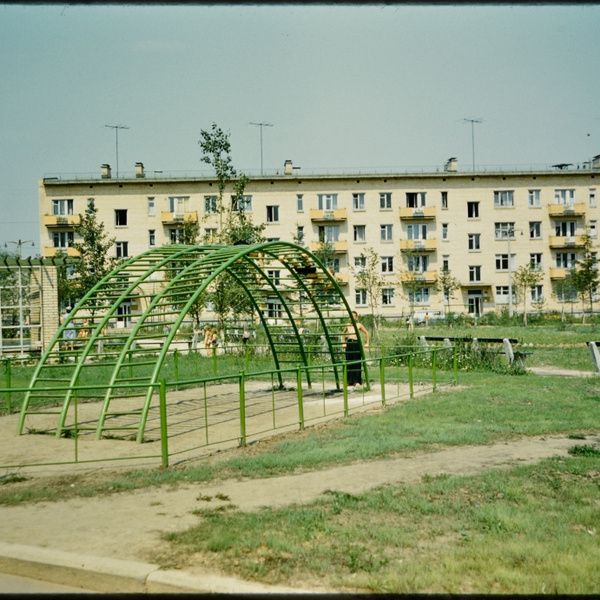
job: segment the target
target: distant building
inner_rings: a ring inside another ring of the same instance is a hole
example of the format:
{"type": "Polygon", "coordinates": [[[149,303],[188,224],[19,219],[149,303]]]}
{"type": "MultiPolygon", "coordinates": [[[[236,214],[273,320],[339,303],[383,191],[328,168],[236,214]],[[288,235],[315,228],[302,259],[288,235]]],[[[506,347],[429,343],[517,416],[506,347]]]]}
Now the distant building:
{"type": "MultiPolygon", "coordinates": [[[[361,267],[365,250],[371,246],[379,256],[383,286],[377,312],[386,318],[407,315],[409,307],[479,314],[509,307],[509,276],[520,266],[530,264],[544,273],[541,283],[529,291],[528,309],[559,310],[566,299],[561,285],[580,256],[583,233],[596,238],[600,210],[597,205],[597,179],[600,175],[600,155],[578,168],[563,164],[545,168],[462,172],[455,157],[437,172],[360,172],[340,174],[304,173],[288,160],[279,174],[253,176],[245,191],[245,209],[256,223],[266,223],[265,236],[270,240],[298,240],[315,251],[323,240],[330,242],[336,255],[329,266],[334,270],[350,305],[360,312],[370,312],[367,293],[357,287],[354,272],[361,267]],[[460,282],[460,289],[449,299],[435,286],[441,269],[448,269],[460,282]]],[[[103,165],[99,178],[47,178],[40,181],[40,234],[43,257],[53,257],[61,250],[73,256],[73,226],[85,211],[89,199],[94,198],[99,219],[104,222],[109,235],[116,238],[114,256],[127,258],[156,246],[177,242],[184,219],[198,221],[204,242],[211,242],[219,228],[216,200],[219,185],[215,177],[173,176],[159,172],[147,174],[142,163],[136,163],[134,174],[113,179],[109,165],[103,165]]],[[[523,308],[512,286],[514,311],[523,308]]]]}

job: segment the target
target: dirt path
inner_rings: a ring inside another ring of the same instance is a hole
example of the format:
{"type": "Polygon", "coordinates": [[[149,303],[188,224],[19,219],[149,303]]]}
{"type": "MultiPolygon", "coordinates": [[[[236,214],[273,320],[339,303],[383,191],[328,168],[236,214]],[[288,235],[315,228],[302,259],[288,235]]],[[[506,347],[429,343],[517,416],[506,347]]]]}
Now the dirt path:
{"type": "Polygon", "coordinates": [[[490,468],[506,468],[512,465],[533,463],[550,456],[566,456],[569,448],[577,444],[600,443],[599,435],[584,441],[561,438],[536,438],[484,446],[456,448],[407,458],[398,458],[355,464],[319,471],[262,480],[226,481],[213,485],[196,484],[184,485],[173,491],[163,487],[99,497],[73,499],[56,503],[42,503],[0,507],[0,540],[10,543],[21,543],[73,552],[126,559],[147,560],[161,548],[160,533],[184,529],[197,523],[198,518],[191,513],[196,509],[230,503],[244,510],[252,510],[266,505],[274,507],[296,503],[306,503],[318,498],[328,489],[355,494],[386,483],[409,483],[417,481],[423,476],[445,473],[454,475],[471,474],[490,468]]]}

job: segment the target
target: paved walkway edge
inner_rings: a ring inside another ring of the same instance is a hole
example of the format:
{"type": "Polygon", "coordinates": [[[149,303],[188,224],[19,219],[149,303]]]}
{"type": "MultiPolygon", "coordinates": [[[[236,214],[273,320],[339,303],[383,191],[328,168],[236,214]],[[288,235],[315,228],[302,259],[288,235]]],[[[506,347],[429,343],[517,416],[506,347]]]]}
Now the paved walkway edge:
{"type": "Polygon", "coordinates": [[[284,587],[279,587],[218,576],[213,574],[197,575],[182,571],[162,570],[155,564],[72,553],[46,548],[0,542],[0,572],[43,581],[107,593],[229,593],[266,594],[273,593],[282,594],[307,593],[307,591],[284,587]]]}

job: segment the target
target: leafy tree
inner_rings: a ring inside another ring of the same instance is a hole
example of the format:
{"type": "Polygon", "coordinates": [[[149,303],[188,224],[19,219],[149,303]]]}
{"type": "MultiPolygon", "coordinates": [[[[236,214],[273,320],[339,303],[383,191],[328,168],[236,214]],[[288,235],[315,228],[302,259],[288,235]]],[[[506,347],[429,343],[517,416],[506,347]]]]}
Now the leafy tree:
{"type": "Polygon", "coordinates": [[[447,313],[449,303],[455,292],[461,288],[460,280],[453,276],[448,268],[442,268],[439,272],[436,284],[436,289],[441,290],[444,296],[444,312],[447,313]],[[445,301],[447,297],[448,302],[445,301]]]}
{"type": "Polygon", "coordinates": [[[513,281],[523,299],[523,324],[527,327],[527,292],[539,283],[543,278],[543,273],[528,264],[527,266],[523,265],[517,268],[513,275],[513,281]]]}
{"type": "MultiPolygon", "coordinates": [[[[110,238],[105,231],[104,223],[98,220],[97,211],[94,200],[90,199],[84,215],[80,215],[80,223],[74,226],[75,242],[71,245],[79,254],[79,259],[72,267],[64,266],[59,267],[59,302],[63,308],[68,304],[73,305],[92,289],[102,278],[115,268],[118,263],[118,258],[109,256],[109,251],[114,244],[116,238],[110,238]]],[[[98,298],[93,302],[92,310],[105,304],[104,300],[98,298]]]]}
{"type": "Polygon", "coordinates": [[[561,303],[561,322],[565,321],[564,305],[568,302],[571,304],[571,317],[572,319],[574,305],[578,298],[578,294],[573,283],[572,273],[569,271],[564,279],[561,279],[554,282],[553,289],[553,293],[557,301],[561,303]]]}
{"type": "Polygon", "coordinates": [[[376,326],[376,309],[378,305],[381,294],[381,290],[384,284],[384,280],[381,274],[381,265],[379,256],[372,247],[368,247],[360,256],[364,266],[354,269],[355,280],[355,284],[358,289],[364,289],[367,294],[371,308],[372,319],[374,329],[376,326]]]}
{"type": "MultiPolygon", "coordinates": [[[[20,320],[22,316],[25,320],[29,317],[30,310],[28,304],[24,305],[24,312],[22,315],[18,305],[29,297],[29,281],[28,272],[15,266],[9,267],[4,265],[0,267],[0,309],[2,317],[2,322],[0,325],[0,335],[5,338],[16,338],[19,334],[19,328],[26,324],[20,320]]],[[[15,253],[0,250],[0,260],[4,263],[5,259],[15,259],[15,264],[19,256],[15,253]]]]}
{"type": "Polygon", "coordinates": [[[599,280],[597,255],[594,249],[593,239],[588,233],[583,236],[582,258],[576,262],[576,266],[572,273],[573,284],[576,290],[581,294],[582,298],[588,298],[592,328],[594,324],[593,317],[593,307],[594,297],[597,292],[598,280],[599,280]]]}
{"type": "Polygon", "coordinates": [[[398,277],[398,281],[409,303],[409,307],[410,315],[414,313],[415,303],[418,291],[423,287],[424,283],[422,274],[410,267],[417,254],[409,250],[400,254],[400,264],[406,267],[399,270],[398,277]]]}

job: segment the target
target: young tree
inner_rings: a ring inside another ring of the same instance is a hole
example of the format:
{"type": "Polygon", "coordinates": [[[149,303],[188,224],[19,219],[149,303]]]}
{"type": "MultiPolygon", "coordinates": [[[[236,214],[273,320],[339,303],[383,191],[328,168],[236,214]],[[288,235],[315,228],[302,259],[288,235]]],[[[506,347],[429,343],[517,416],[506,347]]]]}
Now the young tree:
{"type": "Polygon", "coordinates": [[[573,311],[574,303],[577,301],[578,295],[573,283],[572,273],[569,271],[564,279],[561,279],[554,282],[553,291],[554,296],[559,303],[561,303],[561,322],[565,323],[565,315],[564,306],[567,302],[571,304],[571,320],[573,317],[573,311]]]}
{"type": "MultiPolygon", "coordinates": [[[[59,302],[63,308],[68,304],[72,306],[86,294],[106,275],[115,268],[118,262],[118,258],[109,256],[109,251],[114,244],[116,238],[110,238],[105,231],[104,223],[98,220],[97,211],[94,200],[90,199],[84,215],[80,215],[80,223],[74,226],[75,242],[71,245],[79,254],[79,259],[71,268],[65,265],[58,268],[59,274],[59,302]]],[[[105,304],[104,300],[97,298],[94,302],[93,309],[105,304]]]]}
{"type": "Polygon", "coordinates": [[[522,296],[523,302],[523,322],[524,326],[527,326],[527,292],[539,283],[543,278],[543,273],[533,267],[529,264],[520,266],[513,274],[513,280],[514,284],[522,296]]]}
{"type": "Polygon", "coordinates": [[[374,330],[377,324],[376,317],[376,309],[379,303],[381,292],[384,282],[381,272],[381,265],[379,256],[372,247],[368,247],[360,256],[364,266],[360,268],[354,268],[355,284],[356,288],[365,290],[369,299],[373,324],[374,330]]]}
{"type": "Polygon", "coordinates": [[[444,311],[446,315],[450,301],[455,292],[460,289],[461,285],[459,280],[452,275],[450,270],[446,268],[442,268],[439,272],[436,284],[436,289],[441,290],[444,297],[444,311]]]}
{"type": "Polygon", "coordinates": [[[590,316],[593,328],[594,325],[593,314],[593,304],[599,280],[597,254],[594,250],[593,238],[588,234],[584,234],[583,239],[582,259],[578,260],[572,276],[573,284],[576,290],[581,294],[582,298],[587,298],[589,304],[590,316]]]}

